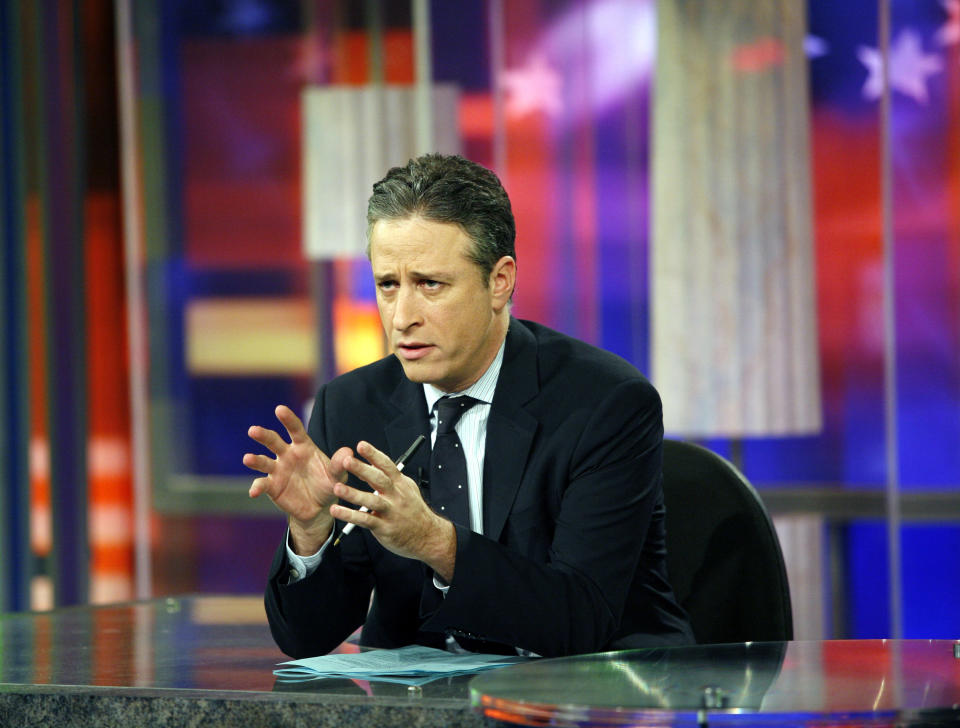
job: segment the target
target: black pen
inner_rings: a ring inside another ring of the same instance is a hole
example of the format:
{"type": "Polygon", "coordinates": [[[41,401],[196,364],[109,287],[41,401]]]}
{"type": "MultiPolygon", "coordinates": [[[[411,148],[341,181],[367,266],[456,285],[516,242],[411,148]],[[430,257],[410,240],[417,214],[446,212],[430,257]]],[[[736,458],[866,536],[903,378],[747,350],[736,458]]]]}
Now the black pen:
{"type": "MultiPolygon", "coordinates": [[[[400,473],[404,470],[406,463],[419,447],[425,439],[425,435],[420,434],[407,449],[394,463],[400,473]]],[[[347,523],[332,545],[337,545],[343,537],[352,531],[355,525],[354,523],[347,523]]],[[[368,508],[364,506],[359,509],[360,512],[369,512],[368,508]]],[[[374,491],[375,494],[379,495],[378,491],[374,491]]]]}

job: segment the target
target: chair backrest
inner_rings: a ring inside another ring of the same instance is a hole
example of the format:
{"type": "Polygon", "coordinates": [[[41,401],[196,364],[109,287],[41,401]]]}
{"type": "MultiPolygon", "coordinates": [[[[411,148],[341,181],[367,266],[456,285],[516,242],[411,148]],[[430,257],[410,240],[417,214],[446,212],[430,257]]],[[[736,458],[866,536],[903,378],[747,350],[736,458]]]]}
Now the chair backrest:
{"type": "Polygon", "coordinates": [[[689,615],[697,642],[703,644],[736,642],[789,640],[793,638],[792,614],[788,582],[780,544],[768,512],[753,487],[731,463],[707,449],[690,443],[665,439],[663,455],[663,486],[666,509],[667,545],[667,568],[676,596],[689,615]]]}

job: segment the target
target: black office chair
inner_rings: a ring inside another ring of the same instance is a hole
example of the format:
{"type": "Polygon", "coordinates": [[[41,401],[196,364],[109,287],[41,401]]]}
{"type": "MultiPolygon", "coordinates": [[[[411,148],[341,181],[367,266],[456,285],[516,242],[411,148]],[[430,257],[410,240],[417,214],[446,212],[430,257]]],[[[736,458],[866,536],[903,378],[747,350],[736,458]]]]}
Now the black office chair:
{"type": "Polygon", "coordinates": [[[793,639],[792,614],[788,582],[779,541],[768,513],[754,488],[731,463],[705,448],[686,442],[665,440],[663,455],[663,486],[666,509],[667,545],[667,566],[676,597],[689,615],[697,643],[704,644],[755,641],[777,641],[793,639]]]}

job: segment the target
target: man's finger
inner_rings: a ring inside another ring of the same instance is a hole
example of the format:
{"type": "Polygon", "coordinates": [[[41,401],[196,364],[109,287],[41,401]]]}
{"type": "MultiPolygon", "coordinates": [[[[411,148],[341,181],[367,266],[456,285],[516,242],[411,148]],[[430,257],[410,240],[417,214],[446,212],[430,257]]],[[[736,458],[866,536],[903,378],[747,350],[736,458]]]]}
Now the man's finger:
{"type": "MultiPolygon", "coordinates": [[[[375,490],[382,492],[389,492],[392,488],[393,484],[390,473],[386,473],[380,468],[372,464],[366,463],[356,458],[349,458],[345,463],[347,471],[365,482],[375,490]]],[[[392,468],[395,475],[397,472],[395,467],[390,463],[389,464],[392,468]]]]}
{"type": "Polygon", "coordinates": [[[256,498],[268,490],[269,479],[265,477],[256,478],[252,483],[248,493],[250,498],[256,498]]]}
{"type": "Polygon", "coordinates": [[[338,520],[368,529],[378,524],[378,521],[375,515],[355,509],[340,505],[332,505],[329,510],[331,516],[338,520]]]}
{"type": "Polygon", "coordinates": [[[361,507],[365,507],[370,511],[375,511],[379,513],[385,513],[388,509],[388,505],[384,498],[376,493],[359,490],[343,484],[337,484],[334,488],[334,493],[342,499],[361,507]]]}
{"type": "Polygon", "coordinates": [[[387,475],[391,480],[397,476],[400,472],[396,465],[390,457],[366,441],[361,441],[357,447],[357,452],[376,468],[387,475]]]}
{"type": "Polygon", "coordinates": [[[346,482],[348,472],[347,467],[350,460],[353,459],[353,451],[348,447],[340,447],[329,459],[329,463],[330,473],[332,478],[341,482],[346,482]]]}
{"type": "Polygon", "coordinates": [[[289,446],[278,433],[268,428],[254,425],[248,429],[248,436],[257,442],[266,447],[278,456],[283,454],[289,446]]]}
{"type": "Polygon", "coordinates": [[[309,437],[303,424],[299,417],[288,407],[284,405],[278,405],[275,409],[275,414],[278,419],[285,427],[293,443],[297,444],[308,441],[309,437]]]}
{"type": "Polygon", "coordinates": [[[250,453],[246,453],[243,457],[242,461],[245,466],[251,469],[268,475],[274,471],[276,464],[276,460],[267,456],[250,453]]]}

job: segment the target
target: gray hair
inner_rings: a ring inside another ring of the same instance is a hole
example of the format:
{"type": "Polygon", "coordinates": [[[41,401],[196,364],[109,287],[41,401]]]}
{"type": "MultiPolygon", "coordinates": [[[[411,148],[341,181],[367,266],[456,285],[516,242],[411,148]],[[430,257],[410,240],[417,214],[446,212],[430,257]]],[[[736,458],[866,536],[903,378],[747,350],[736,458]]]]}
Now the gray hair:
{"type": "Polygon", "coordinates": [[[417,215],[429,221],[458,224],[473,242],[469,257],[480,268],[485,284],[495,264],[504,256],[515,257],[515,223],[509,198],[497,176],[485,167],[457,155],[427,154],[411,160],[404,166],[391,168],[383,179],[373,185],[373,191],[368,201],[367,218],[368,258],[370,254],[369,239],[374,225],[380,220],[401,220],[417,215]]]}

